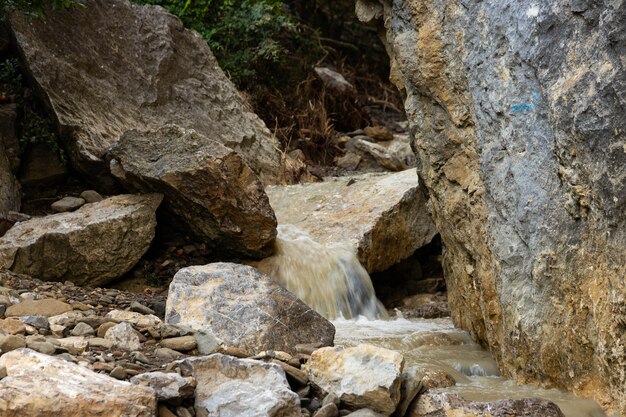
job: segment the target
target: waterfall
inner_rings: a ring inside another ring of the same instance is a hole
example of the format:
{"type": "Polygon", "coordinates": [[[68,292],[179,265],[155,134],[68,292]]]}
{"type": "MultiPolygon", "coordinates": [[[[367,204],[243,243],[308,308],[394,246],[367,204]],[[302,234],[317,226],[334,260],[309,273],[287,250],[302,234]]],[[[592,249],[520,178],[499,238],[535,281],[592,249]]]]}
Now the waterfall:
{"type": "Polygon", "coordinates": [[[329,319],[364,316],[371,319],[386,318],[387,314],[383,305],[376,297],[370,277],[359,261],[352,246],[346,243],[339,243],[326,246],[314,241],[306,232],[292,225],[279,225],[274,255],[258,263],[256,267],[270,276],[320,314],[329,319]]]}

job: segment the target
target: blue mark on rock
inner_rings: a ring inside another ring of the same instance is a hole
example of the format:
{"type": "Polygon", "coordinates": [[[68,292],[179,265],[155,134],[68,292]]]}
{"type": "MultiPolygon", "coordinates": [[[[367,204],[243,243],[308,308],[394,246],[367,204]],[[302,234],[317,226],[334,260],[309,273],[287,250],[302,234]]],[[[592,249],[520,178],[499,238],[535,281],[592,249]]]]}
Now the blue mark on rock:
{"type": "Polygon", "coordinates": [[[511,111],[515,113],[526,111],[530,111],[534,110],[535,106],[534,103],[525,103],[521,104],[511,105],[511,111]]]}
{"type": "Polygon", "coordinates": [[[517,113],[522,112],[531,111],[535,110],[536,106],[535,102],[536,103],[540,103],[541,101],[541,95],[537,93],[536,89],[532,94],[532,98],[530,102],[529,103],[525,103],[517,104],[511,106],[511,110],[513,113],[517,113]]]}

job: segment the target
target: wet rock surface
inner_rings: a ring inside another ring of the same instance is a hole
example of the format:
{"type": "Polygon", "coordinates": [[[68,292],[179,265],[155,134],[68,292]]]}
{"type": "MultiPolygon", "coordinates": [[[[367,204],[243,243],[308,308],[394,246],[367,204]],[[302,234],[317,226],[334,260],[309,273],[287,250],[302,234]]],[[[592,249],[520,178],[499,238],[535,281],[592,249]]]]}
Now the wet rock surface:
{"type": "Polygon", "coordinates": [[[625,4],[608,1],[577,2],[488,1],[484,2],[412,1],[403,2],[360,0],[356,9],[364,22],[377,23],[391,57],[391,79],[406,95],[405,105],[418,158],[418,170],[431,198],[433,217],[446,248],[443,258],[453,319],[491,349],[504,373],[521,380],[552,384],[597,399],[607,410],[626,415],[626,373],[614,371],[625,367],[623,337],[626,254],[626,154],[624,146],[625,69],[623,48],[625,4]]]}
{"type": "Polygon", "coordinates": [[[275,182],[280,173],[280,156],[278,143],[258,117],[247,110],[240,95],[219,67],[205,41],[196,33],[185,29],[180,21],[160,7],[135,5],[125,0],[88,0],[84,6],[52,14],[44,20],[28,20],[18,15],[12,16],[10,25],[29,72],[52,109],[71,150],[69,156],[74,166],[84,173],[106,178],[109,170],[103,156],[127,130],[157,128],[169,123],[192,129],[239,152],[264,182],[275,182]]]}
{"type": "Polygon", "coordinates": [[[410,417],[472,417],[476,416],[507,417],[511,416],[520,417],[533,417],[537,416],[548,417],[563,417],[563,413],[555,404],[548,401],[539,399],[505,400],[490,402],[482,402],[468,401],[456,394],[432,391],[427,391],[418,398],[411,406],[405,416],[410,417]]]}
{"type": "Polygon", "coordinates": [[[340,400],[353,409],[366,408],[388,415],[394,412],[401,399],[401,380],[404,363],[404,358],[397,352],[368,345],[362,344],[355,347],[346,348],[340,347],[317,349],[311,356],[306,368],[310,381],[324,391],[336,395],[340,400]]]}
{"type": "Polygon", "coordinates": [[[50,280],[69,280],[82,285],[102,285],[122,276],[138,261],[148,248],[154,236],[156,223],[156,210],[163,198],[159,195],[119,195],[96,203],[88,204],[74,212],[38,217],[14,225],[0,240],[0,267],[21,273],[38,276],[50,280]]]}
{"type": "Polygon", "coordinates": [[[428,214],[425,201],[418,184],[418,179],[414,171],[408,170],[399,173],[383,175],[369,174],[359,176],[328,179],[321,183],[286,186],[271,186],[266,189],[279,224],[283,225],[291,224],[305,231],[318,243],[328,245],[335,243],[350,243],[358,253],[359,260],[368,272],[381,271],[410,256],[418,248],[428,243],[437,232],[428,214]]]}
{"type": "Polygon", "coordinates": [[[110,152],[112,173],[129,188],[136,191],[161,193],[165,196],[164,207],[193,235],[213,248],[231,256],[238,255],[259,258],[270,254],[276,233],[276,220],[260,180],[237,153],[218,142],[197,132],[174,126],[167,126],[162,128],[143,132],[134,130],[125,133],[110,152]]]}
{"type": "Polygon", "coordinates": [[[329,322],[267,276],[252,267],[227,263],[216,263],[208,265],[183,268],[176,274],[170,286],[166,309],[166,323],[174,325],[186,326],[198,332],[204,332],[215,337],[223,344],[237,347],[249,355],[261,350],[277,350],[295,353],[296,344],[318,342],[324,345],[331,345],[334,337],[334,326],[329,322]]]}

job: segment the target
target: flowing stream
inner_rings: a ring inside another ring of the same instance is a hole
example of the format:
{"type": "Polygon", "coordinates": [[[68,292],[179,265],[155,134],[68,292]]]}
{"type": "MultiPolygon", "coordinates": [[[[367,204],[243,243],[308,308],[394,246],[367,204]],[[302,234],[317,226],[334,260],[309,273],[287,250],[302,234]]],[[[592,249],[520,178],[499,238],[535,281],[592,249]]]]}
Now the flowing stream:
{"type": "Polygon", "coordinates": [[[457,385],[444,390],[458,393],[467,400],[484,401],[494,401],[499,399],[542,398],[556,402],[567,417],[607,417],[595,401],[582,399],[570,394],[554,389],[542,389],[532,385],[520,385],[501,377],[495,362],[489,353],[473,341],[468,333],[455,327],[450,319],[419,319],[389,318],[382,304],[376,297],[370,277],[358,260],[350,244],[338,244],[326,247],[312,240],[307,233],[291,225],[280,225],[278,229],[275,255],[259,263],[257,267],[267,273],[325,317],[332,319],[337,331],[335,345],[354,345],[366,343],[401,352],[405,356],[406,365],[418,365],[442,369],[455,378],[457,385]]]}

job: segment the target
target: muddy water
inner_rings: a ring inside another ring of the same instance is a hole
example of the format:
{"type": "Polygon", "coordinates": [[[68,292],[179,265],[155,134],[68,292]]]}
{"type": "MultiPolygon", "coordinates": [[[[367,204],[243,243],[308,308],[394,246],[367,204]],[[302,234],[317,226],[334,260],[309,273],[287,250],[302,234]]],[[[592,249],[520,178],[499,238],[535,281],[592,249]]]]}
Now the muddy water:
{"type": "Polygon", "coordinates": [[[340,345],[351,345],[367,343],[402,352],[407,364],[423,365],[442,369],[455,378],[458,384],[445,390],[457,392],[468,400],[491,401],[500,399],[538,397],[556,402],[567,417],[606,417],[595,401],[585,400],[557,390],[547,390],[528,385],[518,385],[501,377],[495,363],[489,353],[473,342],[468,333],[455,328],[450,319],[419,320],[389,319],[383,306],[377,299],[369,275],[359,262],[352,245],[346,243],[324,246],[312,240],[307,233],[291,225],[279,225],[276,243],[275,255],[255,265],[327,318],[333,319],[337,330],[335,344],[340,345]]]}
{"type": "Polygon", "coordinates": [[[330,319],[341,317],[349,318],[363,316],[372,319],[388,317],[385,308],[377,298],[369,275],[359,262],[352,245],[345,243],[324,246],[315,241],[304,231],[292,225],[279,225],[274,255],[258,263],[256,267],[269,275],[319,313],[330,319]]]}
{"type": "Polygon", "coordinates": [[[558,404],[566,417],[607,417],[596,402],[579,398],[555,389],[543,389],[530,385],[518,385],[500,376],[496,365],[489,353],[473,342],[468,333],[454,327],[450,319],[416,319],[370,320],[361,318],[357,320],[338,319],[333,321],[337,330],[335,342],[338,345],[355,345],[361,343],[367,343],[401,352],[404,356],[407,364],[423,365],[444,370],[456,379],[457,385],[444,390],[460,393],[465,399],[479,401],[492,401],[509,398],[515,399],[532,397],[550,400],[558,404]]]}

